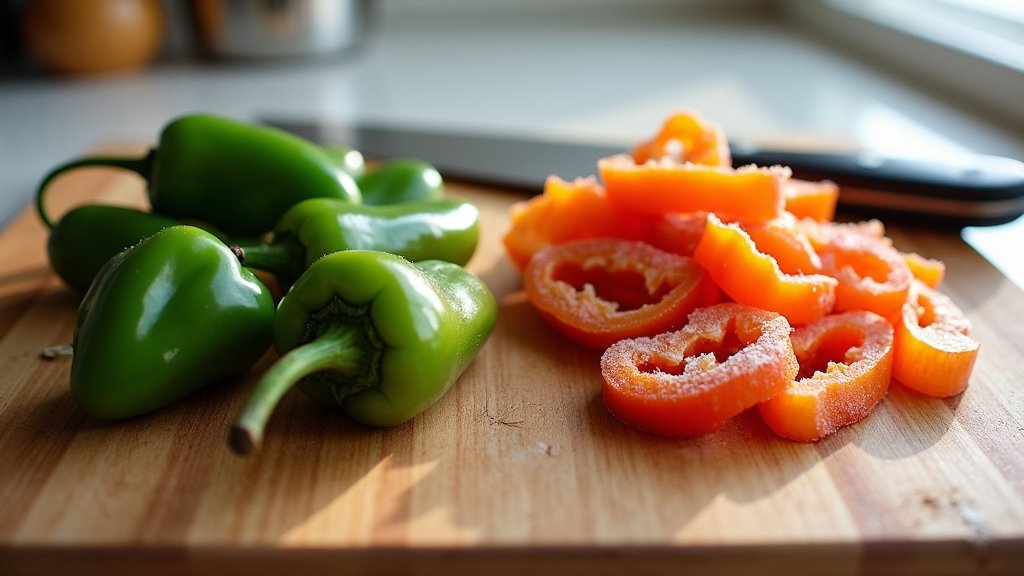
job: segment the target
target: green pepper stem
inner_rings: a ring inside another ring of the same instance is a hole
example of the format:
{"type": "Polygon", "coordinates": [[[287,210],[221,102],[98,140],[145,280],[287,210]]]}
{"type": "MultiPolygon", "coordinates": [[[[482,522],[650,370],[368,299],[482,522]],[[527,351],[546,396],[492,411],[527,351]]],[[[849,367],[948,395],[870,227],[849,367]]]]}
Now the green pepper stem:
{"type": "Polygon", "coordinates": [[[277,404],[287,391],[304,377],[321,370],[333,370],[345,373],[353,373],[360,369],[364,355],[357,343],[358,327],[342,324],[333,326],[318,337],[286,353],[262,376],[248,402],[233,425],[230,437],[230,445],[235,452],[244,455],[253,451],[260,446],[266,423],[277,404]]]}
{"type": "Polygon", "coordinates": [[[253,268],[271,273],[276,276],[294,279],[301,274],[304,261],[304,255],[297,244],[275,242],[267,244],[238,244],[232,245],[232,250],[239,255],[240,262],[247,268],[253,268]]]}
{"type": "Polygon", "coordinates": [[[76,169],[86,167],[111,167],[125,169],[136,173],[148,180],[154,158],[156,153],[155,149],[150,151],[145,156],[139,157],[100,156],[83,158],[65,163],[51,170],[44,178],[37,189],[36,198],[36,205],[39,216],[47,227],[51,230],[56,226],[47,212],[45,206],[45,193],[53,180],[63,173],[76,169]]]}

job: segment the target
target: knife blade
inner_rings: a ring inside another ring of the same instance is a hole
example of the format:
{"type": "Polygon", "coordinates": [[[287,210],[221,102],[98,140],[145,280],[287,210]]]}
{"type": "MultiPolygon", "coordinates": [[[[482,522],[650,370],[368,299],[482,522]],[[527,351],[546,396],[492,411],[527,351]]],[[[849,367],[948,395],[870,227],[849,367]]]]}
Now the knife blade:
{"type": "MultiPolygon", "coordinates": [[[[1024,214],[1024,163],[1011,158],[987,155],[964,155],[953,161],[883,156],[869,152],[847,153],[815,152],[761,148],[746,142],[734,141],[729,143],[734,166],[754,164],[761,166],[781,165],[791,167],[794,177],[809,180],[833,180],[840,188],[838,207],[842,212],[940,227],[987,226],[1010,222],[1024,214]]],[[[553,174],[566,179],[596,174],[596,159],[630,150],[629,143],[613,144],[514,134],[500,134],[369,123],[345,125],[306,119],[266,117],[266,123],[323,144],[342,144],[355,148],[369,158],[380,159],[403,157],[421,158],[433,164],[445,178],[505,186],[540,194],[546,177],[553,174]]]]}

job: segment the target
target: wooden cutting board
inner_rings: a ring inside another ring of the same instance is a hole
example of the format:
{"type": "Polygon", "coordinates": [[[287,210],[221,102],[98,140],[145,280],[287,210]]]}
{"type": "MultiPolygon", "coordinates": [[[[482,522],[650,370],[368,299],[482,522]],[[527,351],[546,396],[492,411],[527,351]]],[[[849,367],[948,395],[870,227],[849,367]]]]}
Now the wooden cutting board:
{"type": "MultiPolygon", "coordinates": [[[[271,354],[245,379],[216,386],[152,415],[121,422],[92,421],[75,406],[68,392],[69,360],[42,360],[41,349],[71,340],[78,299],[47,270],[44,228],[28,209],[0,237],[0,574],[238,573],[245,574],[307,573],[518,574],[533,572],[601,574],[677,574],[693,568],[720,575],[746,571],[774,574],[1023,574],[1024,556],[1024,294],[955,235],[889,227],[898,248],[941,259],[949,265],[944,290],[970,317],[982,346],[970,388],[953,400],[928,399],[895,385],[871,417],[813,445],[777,439],[751,411],[713,435],[691,440],[665,440],[623,426],[606,411],[600,400],[599,353],[571,344],[544,325],[524,298],[518,272],[504,256],[500,241],[514,193],[450,183],[449,192],[472,199],[482,208],[484,236],[471,268],[486,280],[501,304],[496,332],[470,368],[444,399],[410,423],[391,429],[369,429],[313,405],[298,393],[289,393],[270,423],[262,453],[248,459],[233,455],[226,444],[227,428],[271,354]]],[[[108,170],[83,170],[61,179],[51,193],[52,211],[87,200],[139,204],[144,196],[139,178],[108,170]]]]}

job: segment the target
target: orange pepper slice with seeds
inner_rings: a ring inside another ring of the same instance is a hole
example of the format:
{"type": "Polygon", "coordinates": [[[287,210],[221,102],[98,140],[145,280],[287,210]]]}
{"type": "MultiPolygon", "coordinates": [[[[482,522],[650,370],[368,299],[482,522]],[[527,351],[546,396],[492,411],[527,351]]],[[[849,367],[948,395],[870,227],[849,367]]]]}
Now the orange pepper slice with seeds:
{"type": "Polygon", "coordinates": [[[894,348],[893,377],[902,384],[925,395],[944,398],[959,394],[967,387],[981,344],[969,336],[970,322],[959,308],[947,296],[919,281],[914,281],[895,329],[894,348]]]}
{"type": "Polygon", "coordinates": [[[568,182],[552,175],[546,181],[543,194],[513,205],[509,212],[511,224],[503,239],[507,253],[520,270],[524,269],[532,255],[545,246],[582,238],[605,237],[617,237],[629,239],[639,239],[645,226],[639,219],[622,213],[608,200],[604,189],[594,177],[581,178],[568,182]]]}
{"type": "Polygon", "coordinates": [[[759,251],[747,233],[736,224],[726,224],[713,214],[709,214],[705,230],[693,256],[725,293],[737,302],[761,308],[781,314],[792,324],[797,325],[810,323],[830,312],[835,301],[837,281],[831,277],[819,274],[790,275],[782,272],[777,263],[772,257],[759,251]]]}
{"type": "Polygon", "coordinates": [[[604,381],[602,396],[605,405],[614,416],[626,424],[663,436],[690,437],[711,433],[719,429],[730,419],[742,412],[781,393],[797,374],[798,366],[789,337],[791,327],[782,315],[735,303],[725,303],[699,309],[691,314],[686,325],[677,331],[661,333],[656,336],[622,340],[609,347],[601,357],[601,370],[604,381]]]}
{"type": "Polygon", "coordinates": [[[790,176],[790,169],[776,166],[767,168],[748,166],[735,169],[721,166],[711,166],[665,159],[636,164],[629,155],[617,155],[598,159],[598,171],[609,199],[623,211],[640,214],[687,213],[703,211],[714,212],[724,219],[755,222],[762,222],[778,217],[783,208],[782,185],[790,176]]]}
{"type": "Polygon", "coordinates": [[[797,378],[790,383],[784,392],[761,404],[759,409],[764,422],[779,436],[800,442],[814,442],[866,417],[887,393],[891,376],[893,356],[893,328],[885,318],[868,311],[853,311],[826,316],[806,326],[796,328],[790,339],[800,368],[797,378]]]}
{"type": "Polygon", "coordinates": [[[708,122],[700,115],[693,111],[685,110],[673,114],[666,119],[659,131],[652,139],[638,143],[632,152],[633,161],[637,164],[643,164],[650,160],[659,160],[665,157],[669,157],[679,162],[687,161],[692,163],[714,166],[730,167],[732,162],[728,144],[723,132],[716,126],[708,122]]]}
{"type": "Polygon", "coordinates": [[[592,347],[604,348],[618,340],[672,330],[685,323],[687,315],[697,307],[718,302],[720,292],[708,276],[692,259],[658,250],[644,243],[607,238],[577,240],[549,246],[539,251],[531,258],[522,278],[528,299],[545,320],[574,340],[592,347]]]}

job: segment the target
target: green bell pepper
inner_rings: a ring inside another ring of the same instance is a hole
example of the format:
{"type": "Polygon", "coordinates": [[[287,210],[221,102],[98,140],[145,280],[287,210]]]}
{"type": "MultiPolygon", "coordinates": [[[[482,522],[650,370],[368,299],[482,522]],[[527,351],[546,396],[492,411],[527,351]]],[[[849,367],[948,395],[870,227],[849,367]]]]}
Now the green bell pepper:
{"type": "Polygon", "coordinates": [[[418,159],[394,159],[372,166],[356,180],[362,196],[363,205],[384,205],[415,201],[434,200],[442,198],[444,194],[443,180],[438,171],[429,163],[418,159]]]}
{"type": "Polygon", "coordinates": [[[47,241],[47,253],[52,268],[64,282],[84,294],[101,268],[114,256],[143,239],[165,228],[181,224],[177,220],[157,214],[144,212],[126,207],[109,205],[81,205],[67,212],[54,226],[47,241]]]}
{"type": "Polygon", "coordinates": [[[239,374],[256,362],[267,349],[272,339],[274,304],[268,289],[249,271],[243,268],[231,250],[213,235],[198,228],[181,225],[162,230],[112,258],[97,277],[80,305],[74,336],[70,386],[74,398],[89,415],[109,420],[140,415],[170,404],[208,384],[239,374]]]}
{"type": "Polygon", "coordinates": [[[322,148],[325,153],[329,156],[337,167],[354,178],[358,178],[365,173],[365,160],[361,152],[350,147],[337,145],[329,145],[322,148]]]}
{"type": "Polygon", "coordinates": [[[235,423],[230,438],[233,449],[244,455],[260,445],[265,424],[280,398],[297,382],[299,390],[320,404],[341,407],[350,418],[370,426],[394,426],[410,420],[441,398],[472,361],[493,330],[497,312],[494,296],[480,279],[456,264],[434,260],[414,264],[394,254],[375,251],[352,250],[330,254],[314,262],[282,299],[274,318],[274,344],[281,357],[263,376],[235,423]]]}
{"type": "Polygon", "coordinates": [[[284,290],[315,261],[326,254],[349,249],[368,249],[394,253],[413,261],[437,259],[465,265],[474,254],[479,238],[479,210],[469,201],[447,198],[446,199],[379,206],[355,205],[332,199],[310,199],[295,205],[282,217],[269,244],[235,245],[247,267],[263,270],[274,274],[284,290]]]}
{"type": "Polygon", "coordinates": [[[269,126],[249,124],[215,116],[195,114],[181,117],[169,123],[162,132],[158,146],[142,157],[88,157],[68,162],[53,169],[43,178],[36,195],[37,212],[48,227],[54,228],[45,208],[45,193],[54,178],[70,170],[88,166],[108,166],[134,171],[147,180],[149,201],[154,211],[168,216],[201,220],[228,234],[257,235],[270,231],[287,209],[302,200],[315,197],[331,197],[358,203],[362,199],[353,177],[337,166],[336,161],[320,147],[299,137],[269,126]]]}

